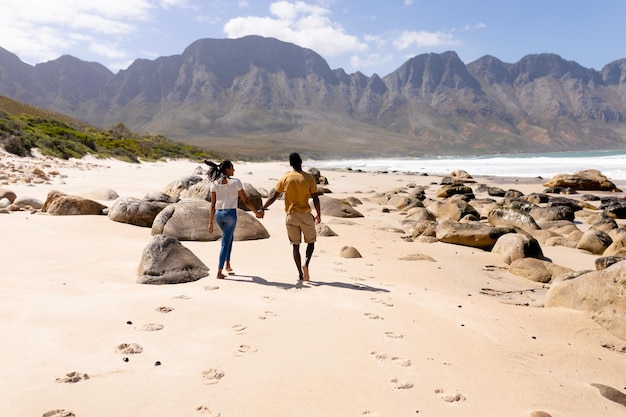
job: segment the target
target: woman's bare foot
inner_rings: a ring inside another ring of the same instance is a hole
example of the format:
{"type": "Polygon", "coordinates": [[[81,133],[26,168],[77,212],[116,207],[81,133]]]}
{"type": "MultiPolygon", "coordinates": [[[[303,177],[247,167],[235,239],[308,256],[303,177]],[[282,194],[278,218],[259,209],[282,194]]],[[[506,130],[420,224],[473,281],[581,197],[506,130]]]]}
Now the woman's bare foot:
{"type": "Polygon", "coordinates": [[[219,279],[223,279],[227,276],[222,273],[222,270],[219,270],[217,273],[217,274],[216,278],[219,279]]]}
{"type": "Polygon", "coordinates": [[[310,279],[308,266],[304,265],[303,267],[302,265],[303,276],[303,280],[305,281],[309,281],[310,279]]]}

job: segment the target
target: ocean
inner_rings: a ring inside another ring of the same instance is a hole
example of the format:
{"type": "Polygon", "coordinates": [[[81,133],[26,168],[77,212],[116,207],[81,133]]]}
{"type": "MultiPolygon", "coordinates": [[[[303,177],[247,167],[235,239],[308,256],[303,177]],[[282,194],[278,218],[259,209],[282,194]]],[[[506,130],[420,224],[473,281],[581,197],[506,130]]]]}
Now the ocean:
{"type": "Polygon", "coordinates": [[[471,175],[483,176],[518,177],[540,177],[548,179],[560,173],[569,174],[588,169],[597,169],[610,180],[626,180],[626,150],[622,151],[601,151],[546,153],[542,154],[515,154],[490,156],[421,158],[325,160],[313,161],[317,169],[342,169],[349,168],[368,172],[379,171],[413,173],[425,173],[431,175],[448,175],[454,170],[463,169],[471,175]]]}

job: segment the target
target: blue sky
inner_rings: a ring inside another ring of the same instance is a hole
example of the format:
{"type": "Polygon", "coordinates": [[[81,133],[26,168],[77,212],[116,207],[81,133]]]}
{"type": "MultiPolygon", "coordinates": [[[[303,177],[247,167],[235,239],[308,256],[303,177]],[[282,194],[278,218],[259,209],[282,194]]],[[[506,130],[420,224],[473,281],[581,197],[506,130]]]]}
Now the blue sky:
{"type": "Polygon", "coordinates": [[[526,55],[549,52],[596,70],[613,61],[626,57],[626,0],[607,0],[600,2],[573,0],[562,2],[554,0],[309,0],[301,1],[223,0],[0,0],[0,46],[14,53],[23,61],[33,65],[55,59],[66,54],[88,61],[100,62],[114,72],[127,68],[137,58],[154,59],[158,57],[180,54],[191,43],[200,38],[237,38],[252,34],[276,38],[312,49],[323,57],[332,68],[342,68],[349,73],[359,71],[367,75],[387,75],[415,55],[433,52],[455,51],[464,63],[468,63],[485,55],[492,55],[505,62],[514,63],[526,55]]]}

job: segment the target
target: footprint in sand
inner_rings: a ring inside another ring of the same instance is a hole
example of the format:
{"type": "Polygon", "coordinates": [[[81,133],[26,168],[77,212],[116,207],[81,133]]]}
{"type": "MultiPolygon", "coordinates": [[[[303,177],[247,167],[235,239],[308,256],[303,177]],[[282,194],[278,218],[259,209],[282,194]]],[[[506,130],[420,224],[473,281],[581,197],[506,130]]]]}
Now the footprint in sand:
{"type": "Polygon", "coordinates": [[[264,320],[270,317],[275,317],[276,315],[277,314],[271,311],[265,311],[264,314],[258,317],[259,319],[264,320]]]}
{"type": "Polygon", "coordinates": [[[384,300],[376,298],[372,298],[370,299],[376,303],[379,303],[386,307],[393,307],[394,305],[391,299],[384,300]]]}
{"type": "Polygon", "coordinates": [[[274,301],[275,298],[269,296],[266,296],[262,297],[262,300],[266,302],[266,303],[270,303],[270,302],[274,301]]]}
{"type": "Polygon", "coordinates": [[[385,336],[392,339],[399,339],[403,338],[403,335],[399,333],[391,332],[385,332],[385,336]]]}
{"type": "Polygon", "coordinates": [[[459,393],[453,395],[451,394],[445,394],[443,389],[437,389],[436,388],[435,393],[440,395],[443,401],[453,403],[451,402],[456,402],[465,401],[466,399],[464,396],[459,393]]]}
{"type": "Polygon", "coordinates": [[[42,415],[42,417],[76,417],[75,413],[71,411],[60,409],[56,409],[58,410],[52,410],[47,412],[42,415]]]}
{"type": "Polygon", "coordinates": [[[161,306],[156,308],[156,311],[162,313],[168,313],[174,310],[174,308],[165,306],[161,306]]]}
{"type": "Polygon", "coordinates": [[[209,407],[203,405],[196,408],[196,415],[204,417],[219,417],[221,413],[214,414],[209,407]]]}
{"type": "Polygon", "coordinates": [[[85,373],[75,372],[71,372],[66,374],[66,375],[62,377],[56,378],[55,382],[60,383],[76,383],[85,380],[89,379],[89,376],[85,373]]]}
{"type": "Polygon", "coordinates": [[[127,354],[137,354],[141,353],[144,349],[138,344],[134,343],[128,344],[129,343],[124,343],[117,346],[117,351],[118,353],[127,354]]]}
{"type": "Polygon", "coordinates": [[[392,385],[397,389],[409,389],[413,388],[414,384],[410,382],[401,380],[396,378],[395,378],[391,380],[392,385]]]}
{"type": "Polygon", "coordinates": [[[204,289],[209,291],[218,290],[219,288],[219,286],[205,286],[204,289]]]}
{"type": "Polygon", "coordinates": [[[233,325],[232,328],[234,331],[240,334],[244,332],[247,328],[247,326],[240,324],[235,324],[237,325],[233,325]]]}
{"type": "Polygon", "coordinates": [[[258,349],[253,349],[250,345],[241,344],[234,353],[234,356],[242,356],[247,353],[250,352],[256,352],[257,350],[258,349]]]}
{"type": "Polygon", "coordinates": [[[367,410],[362,413],[362,416],[373,417],[379,417],[379,413],[378,415],[377,413],[367,410]]]}
{"type": "Polygon", "coordinates": [[[364,313],[364,315],[370,319],[375,320],[383,320],[385,319],[376,314],[372,313],[364,313]]]}
{"type": "Polygon", "coordinates": [[[191,299],[191,297],[186,295],[180,295],[172,297],[175,299],[180,299],[187,300],[191,299]]]}
{"type": "Polygon", "coordinates": [[[207,370],[203,371],[202,375],[203,381],[206,384],[215,384],[219,382],[225,375],[225,374],[222,370],[215,368],[214,368],[207,370]]]}
{"type": "Polygon", "coordinates": [[[164,327],[165,326],[161,324],[151,323],[143,326],[140,330],[147,331],[159,331],[163,329],[164,327]]]}
{"type": "Polygon", "coordinates": [[[376,359],[382,361],[386,359],[387,357],[387,355],[383,353],[380,353],[376,351],[372,351],[371,354],[376,359]]]}
{"type": "Polygon", "coordinates": [[[399,357],[393,357],[392,360],[395,363],[400,366],[405,367],[410,367],[411,365],[411,361],[408,359],[403,358],[399,357]]]}

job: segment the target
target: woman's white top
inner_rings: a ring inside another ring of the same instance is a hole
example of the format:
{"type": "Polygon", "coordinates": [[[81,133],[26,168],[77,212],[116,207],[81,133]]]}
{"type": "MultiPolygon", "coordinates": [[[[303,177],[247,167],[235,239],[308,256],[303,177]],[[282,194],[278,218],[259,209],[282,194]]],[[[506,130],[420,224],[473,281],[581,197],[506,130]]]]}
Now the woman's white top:
{"type": "Polygon", "coordinates": [[[216,210],[227,209],[233,209],[238,207],[238,201],[239,191],[243,189],[243,185],[239,179],[230,177],[227,184],[222,184],[221,179],[211,182],[210,192],[216,192],[216,200],[215,204],[216,210]]]}

